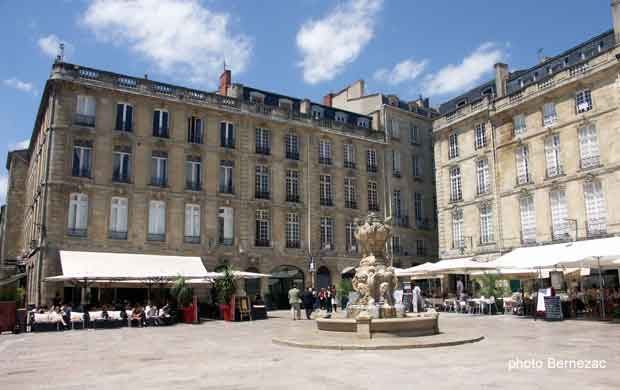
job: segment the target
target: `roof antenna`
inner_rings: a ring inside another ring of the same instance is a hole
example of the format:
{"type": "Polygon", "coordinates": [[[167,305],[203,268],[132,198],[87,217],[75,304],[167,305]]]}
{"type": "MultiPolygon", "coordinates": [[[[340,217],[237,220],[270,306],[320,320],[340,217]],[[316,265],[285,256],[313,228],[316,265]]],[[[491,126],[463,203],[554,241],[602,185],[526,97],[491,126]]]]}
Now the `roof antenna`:
{"type": "Polygon", "coordinates": [[[62,63],[63,61],[64,63],[64,50],[65,46],[63,42],[59,43],[59,53],[56,58],[56,62],[62,63]]]}

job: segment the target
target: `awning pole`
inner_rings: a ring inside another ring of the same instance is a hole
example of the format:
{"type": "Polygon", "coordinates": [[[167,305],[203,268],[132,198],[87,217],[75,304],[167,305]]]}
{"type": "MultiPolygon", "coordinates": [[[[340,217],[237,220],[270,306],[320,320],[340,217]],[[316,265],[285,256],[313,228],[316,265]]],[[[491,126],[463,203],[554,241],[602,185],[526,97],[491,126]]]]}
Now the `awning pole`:
{"type": "Polygon", "coordinates": [[[597,257],[599,276],[599,283],[601,298],[601,320],[605,320],[605,305],[604,288],[603,290],[604,284],[604,280],[602,276],[602,272],[600,262],[600,256],[597,257]]]}

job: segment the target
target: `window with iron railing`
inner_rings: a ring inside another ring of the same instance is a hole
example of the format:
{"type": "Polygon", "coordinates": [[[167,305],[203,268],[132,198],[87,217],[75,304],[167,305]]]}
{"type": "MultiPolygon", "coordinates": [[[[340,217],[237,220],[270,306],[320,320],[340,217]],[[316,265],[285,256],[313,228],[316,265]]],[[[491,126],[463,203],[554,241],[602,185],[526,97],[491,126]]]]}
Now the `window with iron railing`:
{"type": "Polygon", "coordinates": [[[187,142],[195,144],[202,144],[203,142],[204,131],[203,126],[203,120],[196,117],[192,116],[188,118],[187,142]]]}
{"type": "Polygon", "coordinates": [[[593,109],[591,90],[582,90],[577,92],[575,98],[576,109],[577,113],[584,113],[593,109]]]}
{"type": "Polygon", "coordinates": [[[153,123],[152,136],[160,138],[169,138],[169,115],[168,111],[162,109],[158,109],[153,111],[153,123]]]}
{"type": "Polygon", "coordinates": [[[344,147],[344,167],[347,168],[351,169],[355,169],[356,166],[355,161],[355,152],[354,145],[352,144],[345,144],[344,147]]]}
{"type": "Polygon", "coordinates": [[[521,233],[521,242],[525,244],[526,243],[531,243],[536,242],[536,218],[535,213],[533,196],[526,196],[519,200],[520,211],[521,233]]]}
{"type": "Polygon", "coordinates": [[[300,230],[300,217],[298,213],[290,212],[287,215],[287,219],[285,227],[286,248],[297,249],[301,247],[300,239],[301,235],[300,230]]]}
{"type": "Polygon", "coordinates": [[[270,183],[269,167],[262,165],[257,165],[255,169],[255,199],[270,199],[270,183]]]}
{"type": "Polygon", "coordinates": [[[558,176],[563,174],[560,152],[560,138],[559,134],[553,134],[545,140],[546,171],[547,177],[550,178],[558,176]]]}
{"type": "Polygon", "coordinates": [[[596,167],[600,165],[600,152],[596,127],[593,125],[588,125],[579,129],[580,159],[580,168],[585,169],[596,167]]]}
{"type": "Polygon", "coordinates": [[[367,150],[367,172],[372,173],[376,173],[377,171],[377,157],[376,150],[372,149],[368,149],[370,150],[367,150]]]}
{"type": "Polygon", "coordinates": [[[459,153],[458,140],[458,135],[457,133],[453,133],[449,135],[449,144],[448,155],[449,159],[452,159],[458,157],[459,153]]]}
{"type": "Polygon", "coordinates": [[[112,179],[114,182],[127,183],[129,182],[131,173],[131,154],[127,152],[115,151],[113,154],[113,174],[112,179]]]}
{"type": "Polygon", "coordinates": [[[111,201],[110,216],[108,236],[110,239],[125,240],[127,239],[128,222],[128,199],[123,197],[112,197],[111,201]]]}
{"type": "Polygon", "coordinates": [[[552,225],[552,240],[558,240],[569,239],[570,237],[569,233],[568,212],[565,192],[562,190],[553,190],[550,194],[551,221],[552,225]]]}
{"type": "Polygon", "coordinates": [[[200,205],[196,204],[185,204],[185,217],[184,240],[185,243],[196,244],[200,243],[201,221],[201,209],[200,205]]]}
{"type": "Polygon", "coordinates": [[[268,210],[256,210],[256,221],[255,242],[255,246],[260,247],[269,247],[270,245],[271,230],[270,227],[270,218],[268,210]]]}
{"type": "Polygon", "coordinates": [[[329,175],[320,175],[320,205],[325,206],[333,206],[332,193],[332,177],[329,175]]]}
{"type": "Polygon", "coordinates": [[[271,144],[270,140],[271,138],[271,134],[269,129],[261,128],[256,128],[255,133],[255,146],[256,150],[255,150],[257,154],[270,155],[270,150],[271,144]]]}
{"type": "Polygon", "coordinates": [[[168,159],[162,154],[158,155],[153,155],[152,160],[151,185],[154,186],[165,187],[167,184],[167,165],[168,159]]]}
{"type": "Polygon", "coordinates": [[[188,159],[185,164],[186,176],[186,189],[196,191],[201,191],[201,171],[202,173],[200,157],[188,156],[188,159]]]}
{"type": "Polygon", "coordinates": [[[530,182],[529,161],[529,155],[527,146],[519,146],[516,151],[516,181],[517,185],[527,184],[530,182]]]}
{"type": "Polygon", "coordinates": [[[462,201],[462,187],[460,167],[459,166],[450,168],[450,200],[453,202],[462,201]]]}
{"type": "Polygon", "coordinates": [[[299,196],[299,173],[297,170],[287,169],[286,174],[285,184],[286,188],[286,196],[287,202],[299,202],[300,197],[299,196]]]}
{"type": "Polygon", "coordinates": [[[334,250],[334,238],[333,234],[334,230],[334,221],[332,217],[321,217],[320,222],[320,241],[321,249],[328,250],[334,250]]]}
{"type": "Polygon", "coordinates": [[[480,123],[475,125],[475,149],[478,149],[486,147],[487,143],[486,134],[485,124],[484,123],[480,123]]]}
{"type": "Polygon", "coordinates": [[[319,163],[325,165],[332,165],[332,145],[330,141],[325,140],[321,140],[319,143],[319,163]]]}
{"type": "Polygon", "coordinates": [[[115,130],[122,131],[131,132],[133,128],[133,107],[126,103],[117,103],[116,123],[115,130]]]}
{"type": "Polygon", "coordinates": [[[77,95],[77,104],[76,111],[74,119],[74,123],[81,126],[94,127],[95,125],[95,111],[96,101],[93,96],[77,95]]]}
{"type": "Polygon", "coordinates": [[[78,145],[74,145],[73,150],[73,155],[72,176],[77,177],[84,177],[89,178],[91,177],[92,155],[92,146],[86,143],[82,143],[78,145]]]}
{"type": "Polygon", "coordinates": [[[367,190],[368,204],[368,210],[371,211],[379,211],[378,200],[377,183],[373,181],[369,181],[368,184],[367,190]]]}
{"type": "Polygon", "coordinates": [[[463,215],[463,211],[459,209],[454,211],[452,215],[452,247],[455,249],[461,249],[465,247],[464,236],[463,215]]]}
{"type": "Polygon", "coordinates": [[[300,160],[299,147],[299,143],[298,136],[293,133],[288,133],[285,137],[285,154],[287,159],[294,160],[300,160]]]}
{"type": "Polygon", "coordinates": [[[584,183],[584,195],[586,214],[586,228],[588,236],[599,236],[607,234],[607,211],[605,205],[603,190],[601,182],[597,181],[591,181],[584,183]]]}
{"type": "Polygon", "coordinates": [[[233,176],[234,162],[229,160],[222,160],[220,163],[219,189],[220,193],[230,194],[234,194],[234,185],[233,176]]]}
{"type": "Polygon", "coordinates": [[[348,177],[344,179],[345,201],[345,208],[355,209],[357,208],[356,195],[356,183],[354,178],[348,177]]]}
{"type": "Polygon", "coordinates": [[[68,216],[67,235],[83,237],[87,235],[88,222],[89,204],[88,195],[81,193],[70,193],[68,216]]]}
{"type": "Polygon", "coordinates": [[[227,122],[220,122],[220,146],[226,148],[231,149],[235,149],[235,129],[233,123],[227,122]]]}

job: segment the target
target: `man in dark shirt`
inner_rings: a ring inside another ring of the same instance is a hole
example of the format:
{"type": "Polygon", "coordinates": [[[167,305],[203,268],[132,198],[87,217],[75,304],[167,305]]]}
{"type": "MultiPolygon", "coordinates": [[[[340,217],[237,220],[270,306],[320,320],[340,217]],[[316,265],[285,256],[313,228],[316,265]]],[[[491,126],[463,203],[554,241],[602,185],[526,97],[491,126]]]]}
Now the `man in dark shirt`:
{"type": "Polygon", "coordinates": [[[314,307],[314,300],[315,300],[313,292],[311,287],[307,287],[309,288],[307,290],[303,292],[301,297],[307,319],[310,320],[314,307]]]}

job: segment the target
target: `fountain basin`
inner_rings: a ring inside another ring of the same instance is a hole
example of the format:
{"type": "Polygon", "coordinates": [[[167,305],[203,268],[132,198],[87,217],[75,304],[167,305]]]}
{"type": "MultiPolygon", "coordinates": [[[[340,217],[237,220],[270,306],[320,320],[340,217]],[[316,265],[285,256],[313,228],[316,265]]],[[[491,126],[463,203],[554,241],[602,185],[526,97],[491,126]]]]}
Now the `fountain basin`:
{"type": "Polygon", "coordinates": [[[355,333],[362,338],[370,338],[380,336],[387,336],[410,337],[435,335],[439,333],[438,322],[438,313],[409,313],[403,318],[376,318],[370,319],[366,318],[316,319],[318,329],[322,331],[355,333]]]}

